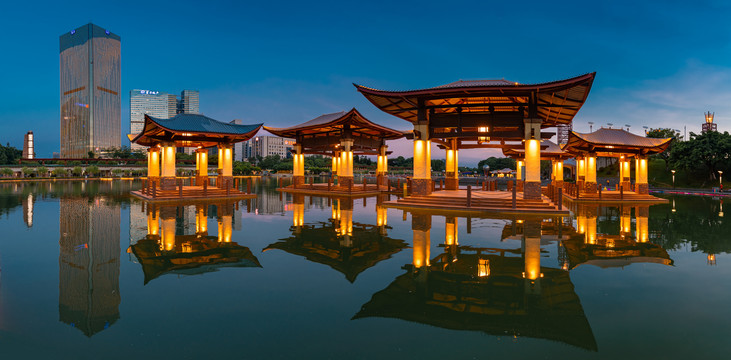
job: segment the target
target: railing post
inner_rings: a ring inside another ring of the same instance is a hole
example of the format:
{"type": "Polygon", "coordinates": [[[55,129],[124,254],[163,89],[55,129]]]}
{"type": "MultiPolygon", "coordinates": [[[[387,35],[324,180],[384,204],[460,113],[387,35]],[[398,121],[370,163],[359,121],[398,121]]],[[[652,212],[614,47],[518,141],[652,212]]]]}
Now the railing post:
{"type": "Polygon", "coordinates": [[[350,194],[351,193],[352,193],[353,182],[349,182],[348,190],[350,194]]]}
{"type": "Polygon", "coordinates": [[[226,196],[228,196],[230,195],[231,185],[231,180],[228,180],[228,179],[224,181],[224,184],[223,184],[226,190],[226,196]]]}
{"type": "Polygon", "coordinates": [[[252,180],[253,179],[249,178],[247,180],[247,194],[251,194],[251,190],[252,180]]]}
{"type": "Polygon", "coordinates": [[[157,183],[153,182],[152,189],[152,197],[155,198],[156,196],[156,184],[157,183]]]}
{"type": "Polygon", "coordinates": [[[599,188],[598,191],[600,201],[602,198],[602,186],[598,184],[599,188]]]}
{"type": "Polygon", "coordinates": [[[467,188],[467,205],[466,205],[468,208],[471,207],[471,195],[472,189],[471,185],[468,185],[467,188]]]}
{"type": "Polygon", "coordinates": [[[517,208],[517,180],[515,179],[513,179],[512,194],[512,208],[515,209],[517,208]]]}
{"type": "Polygon", "coordinates": [[[207,180],[203,182],[203,195],[206,196],[207,196],[207,190],[208,184],[208,180],[207,180]]]}
{"type": "Polygon", "coordinates": [[[331,189],[332,181],[332,177],[328,177],[328,181],[327,190],[330,191],[331,189]]]}
{"type": "Polygon", "coordinates": [[[182,179],[177,179],[179,191],[179,197],[182,198],[183,196],[183,183],[182,179]]]}
{"type": "Polygon", "coordinates": [[[362,183],[363,185],[363,191],[366,191],[367,185],[367,181],[364,175],[362,183]]]}
{"type": "Polygon", "coordinates": [[[404,183],[403,186],[403,196],[404,198],[408,196],[408,188],[406,183],[404,183]]]}
{"type": "Polygon", "coordinates": [[[562,210],[563,206],[562,205],[562,192],[563,190],[560,186],[558,189],[558,210],[562,210]]]}
{"type": "Polygon", "coordinates": [[[623,200],[623,187],[624,189],[623,185],[620,184],[619,186],[620,192],[620,200],[623,200]]]}

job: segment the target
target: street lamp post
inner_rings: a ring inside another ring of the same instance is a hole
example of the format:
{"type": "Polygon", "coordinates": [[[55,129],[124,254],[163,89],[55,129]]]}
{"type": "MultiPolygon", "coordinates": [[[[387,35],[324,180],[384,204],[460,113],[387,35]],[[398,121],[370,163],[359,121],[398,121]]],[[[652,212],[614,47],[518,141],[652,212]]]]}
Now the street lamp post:
{"type": "Polygon", "coordinates": [[[673,189],[675,189],[675,176],[676,170],[672,169],[674,170],[671,170],[672,176],[673,189]]]}
{"type": "Polygon", "coordinates": [[[722,193],[723,189],[722,178],[723,171],[719,170],[718,172],[719,174],[719,178],[720,190],[722,193]]]}

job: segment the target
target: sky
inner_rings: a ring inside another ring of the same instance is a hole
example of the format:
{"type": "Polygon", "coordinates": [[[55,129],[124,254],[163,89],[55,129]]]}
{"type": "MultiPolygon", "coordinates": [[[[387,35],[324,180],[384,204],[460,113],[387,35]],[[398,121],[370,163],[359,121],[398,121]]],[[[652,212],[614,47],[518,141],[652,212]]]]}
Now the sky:
{"type": "MultiPolygon", "coordinates": [[[[547,82],[596,71],[596,79],[586,102],[574,120],[574,131],[589,132],[588,121],[600,126],[630,124],[630,131],[641,134],[644,127],[667,127],[699,133],[705,110],[714,112],[719,131],[731,130],[731,32],[725,22],[731,17],[731,4],[721,1],[568,1],[558,2],[428,1],[208,1],[43,2],[19,1],[4,3],[0,18],[0,143],[21,148],[25,132],[34,131],[37,157],[49,157],[59,149],[59,36],[90,21],[122,37],[122,134],[129,133],[129,91],[135,88],[177,93],[184,89],[199,89],[201,113],[224,122],[236,119],[278,127],[295,125],[323,114],[356,108],[372,121],[401,130],[411,130],[410,123],[380,111],[355,90],[353,83],[386,90],[405,90],[431,87],[459,80],[502,79],[524,83],[547,82]]],[[[480,159],[502,155],[496,150],[461,150],[460,165],[475,166],[480,159]]],[[[395,156],[412,157],[410,142],[403,140],[388,143],[395,156]]],[[[443,151],[433,151],[432,158],[444,158],[443,151]]]]}

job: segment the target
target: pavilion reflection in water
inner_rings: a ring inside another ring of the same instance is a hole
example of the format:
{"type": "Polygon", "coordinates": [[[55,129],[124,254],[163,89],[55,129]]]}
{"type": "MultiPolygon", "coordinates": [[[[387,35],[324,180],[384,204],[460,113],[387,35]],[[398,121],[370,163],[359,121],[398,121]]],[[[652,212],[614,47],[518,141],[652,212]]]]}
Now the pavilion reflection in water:
{"type": "Polygon", "coordinates": [[[616,207],[600,207],[594,204],[583,204],[577,203],[574,210],[576,215],[576,234],[569,239],[562,242],[559,252],[559,257],[562,262],[562,267],[566,269],[573,269],[582,264],[590,264],[604,268],[615,267],[622,267],[635,263],[656,263],[666,265],[673,265],[673,261],[665,249],[658,245],[650,242],[649,229],[649,205],[640,205],[633,206],[629,204],[616,207]],[[610,230],[617,229],[605,229],[604,233],[597,230],[597,221],[607,220],[613,217],[615,211],[620,224],[618,234],[609,234],[610,230]],[[632,229],[632,212],[634,208],[635,230],[632,229]]]}
{"type": "Polygon", "coordinates": [[[249,249],[232,241],[232,234],[237,203],[220,203],[215,205],[217,222],[217,233],[213,235],[209,234],[208,223],[209,206],[205,204],[182,206],[159,206],[149,203],[144,209],[147,225],[147,235],[133,243],[127,251],[133,253],[142,266],[145,284],[164,274],[193,275],[216,271],[224,267],[262,267],[258,260],[249,249]],[[185,221],[193,222],[194,217],[195,234],[185,234],[189,228],[185,221]]]}
{"type": "Polygon", "coordinates": [[[59,292],[59,320],[77,328],[90,337],[114,324],[120,318],[119,307],[121,300],[119,288],[120,261],[120,206],[107,201],[105,197],[97,197],[92,200],[85,198],[60,198],[60,221],[59,292]]]}
{"type": "Polygon", "coordinates": [[[408,246],[403,240],[395,239],[388,236],[387,209],[381,205],[386,195],[378,195],[376,204],[377,224],[373,225],[353,221],[353,198],[331,198],[332,215],[328,222],[305,224],[304,220],[305,196],[300,194],[293,194],[293,224],[291,228],[292,236],[267,246],[263,251],[274,249],[282,250],[292,254],[302,256],[310,261],[326,265],[345,275],[346,279],[352,283],[360,273],[399,252],[408,246]]]}
{"type": "Polygon", "coordinates": [[[535,219],[521,220],[521,227],[510,226],[520,244],[513,248],[459,246],[458,231],[458,218],[446,217],[443,252],[433,257],[429,254],[432,216],[427,214],[412,214],[413,246],[413,263],[404,267],[408,272],[397,277],[387,288],[375,294],[353,318],[382,317],[396,318],[449,329],[480,331],[495,335],[524,336],[554,340],[595,351],[597,347],[591,328],[567,271],[541,264],[542,227],[554,228],[554,223],[535,219]]]}

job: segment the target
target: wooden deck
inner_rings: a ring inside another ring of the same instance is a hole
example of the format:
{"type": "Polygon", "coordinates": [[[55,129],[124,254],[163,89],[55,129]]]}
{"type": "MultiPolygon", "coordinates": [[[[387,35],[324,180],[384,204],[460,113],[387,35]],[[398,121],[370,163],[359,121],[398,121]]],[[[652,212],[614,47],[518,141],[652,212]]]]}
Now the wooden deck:
{"type": "Polygon", "coordinates": [[[276,191],[291,193],[320,196],[354,197],[377,196],[387,189],[384,187],[379,188],[376,184],[369,184],[364,187],[363,184],[355,185],[351,188],[347,188],[333,185],[328,186],[328,183],[320,183],[316,184],[306,184],[298,185],[296,188],[291,185],[286,187],[280,187],[276,191]]]}
{"type": "Polygon", "coordinates": [[[578,199],[577,198],[564,192],[563,196],[567,199],[574,202],[611,203],[620,203],[624,202],[635,203],[639,202],[652,203],[667,203],[669,200],[646,194],[638,194],[633,191],[626,191],[622,192],[614,190],[604,190],[601,194],[601,199],[599,193],[591,194],[581,193],[578,199]]]}
{"type": "Polygon", "coordinates": [[[183,186],[182,192],[177,188],[174,190],[161,190],[157,189],[154,197],[152,193],[142,192],[146,189],[131,192],[132,195],[143,200],[153,202],[175,202],[193,200],[223,200],[228,199],[235,200],[256,198],[256,194],[248,194],[232,188],[227,192],[227,190],[214,187],[209,187],[205,189],[201,186],[183,186]]]}
{"type": "Polygon", "coordinates": [[[384,202],[384,206],[402,209],[416,208],[431,209],[447,212],[471,214],[478,213],[530,214],[549,215],[569,215],[569,209],[565,207],[560,208],[544,195],[540,200],[533,200],[523,199],[523,192],[516,193],[516,208],[512,207],[512,192],[502,191],[472,191],[470,205],[467,204],[467,190],[459,190],[448,190],[436,191],[426,196],[410,196],[393,201],[384,202]]]}

